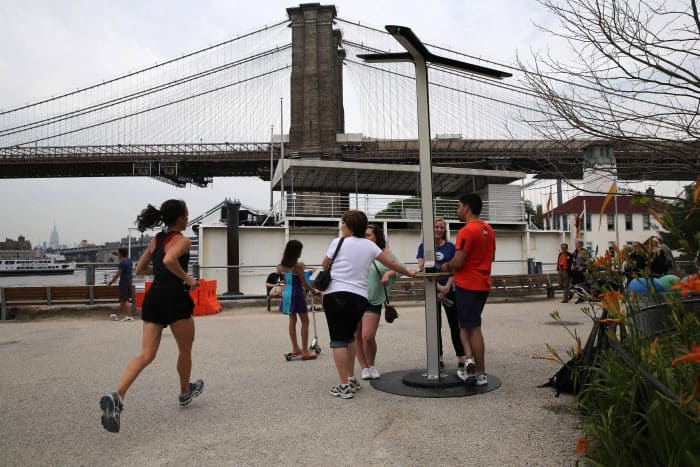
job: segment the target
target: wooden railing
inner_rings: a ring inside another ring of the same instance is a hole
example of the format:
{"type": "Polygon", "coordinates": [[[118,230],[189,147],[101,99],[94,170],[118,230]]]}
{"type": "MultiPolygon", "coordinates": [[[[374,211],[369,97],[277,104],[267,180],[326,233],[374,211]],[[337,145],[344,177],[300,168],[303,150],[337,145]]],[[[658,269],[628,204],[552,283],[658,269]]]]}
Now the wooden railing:
{"type": "MultiPolygon", "coordinates": [[[[119,288],[115,286],[95,285],[86,285],[84,286],[57,286],[35,287],[0,287],[0,319],[7,320],[7,308],[11,306],[38,305],[79,304],[92,305],[102,303],[113,303],[119,301],[119,288]]],[[[132,312],[135,311],[135,290],[133,286],[131,290],[132,312]]]]}

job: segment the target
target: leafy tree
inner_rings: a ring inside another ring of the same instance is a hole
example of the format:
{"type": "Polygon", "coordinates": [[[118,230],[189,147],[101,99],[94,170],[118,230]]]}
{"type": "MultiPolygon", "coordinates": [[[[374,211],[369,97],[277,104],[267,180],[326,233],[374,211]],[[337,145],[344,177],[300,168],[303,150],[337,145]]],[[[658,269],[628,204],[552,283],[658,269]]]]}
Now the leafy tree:
{"type": "MultiPolygon", "coordinates": [[[[416,197],[412,197],[404,199],[395,200],[388,203],[387,207],[375,214],[377,218],[394,218],[396,219],[405,217],[405,209],[421,210],[421,199],[416,197]]],[[[458,199],[448,198],[437,198],[436,208],[434,213],[435,217],[455,218],[455,207],[458,199]]]]}

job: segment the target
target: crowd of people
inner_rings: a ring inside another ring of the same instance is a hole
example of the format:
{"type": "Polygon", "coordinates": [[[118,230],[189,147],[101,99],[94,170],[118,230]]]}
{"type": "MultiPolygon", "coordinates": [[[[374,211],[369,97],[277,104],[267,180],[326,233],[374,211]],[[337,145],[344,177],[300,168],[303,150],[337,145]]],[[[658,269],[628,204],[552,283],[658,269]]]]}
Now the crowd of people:
{"type": "MultiPolygon", "coordinates": [[[[671,250],[661,237],[651,237],[643,242],[636,242],[624,245],[620,251],[619,270],[624,279],[624,283],[617,285],[621,287],[636,277],[643,277],[660,278],[678,269],[671,250]]],[[[590,277],[586,274],[590,267],[590,253],[584,246],[583,241],[577,240],[574,252],[569,252],[567,243],[561,243],[556,262],[556,268],[560,287],[562,291],[562,303],[568,302],[574,295],[572,288],[582,289],[590,286],[590,277]]],[[[611,259],[615,254],[615,248],[611,248],[603,254],[611,259]]]]}
{"type": "MultiPolygon", "coordinates": [[[[338,382],[329,389],[330,395],[349,400],[361,387],[360,380],[376,379],[382,376],[376,365],[377,347],[376,336],[383,305],[388,302],[388,293],[400,275],[415,277],[420,271],[406,267],[389,248],[382,227],[369,224],[367,216],[359,210],[348,210],[341,217],[340,236],[332,240],[322,261],[323,271],[331,271],[331,283],[322,291],[314,287],[304,263],[300,261],[303,245],[297,240],[290,240],[285,246],[280,263],[265,281],[268,294],[276,287],[281,287],[279,311],[289,316],[289,335],[293,354],[312,361],[316,356],[308,347],[309,325],[307,299],[322,300],[338,382]],[[297,338],[297,322],[301,322],[301,344],[297,338]],[[359,380],[355,375],[356,359],[361,371],[359,380]]],[[[154,279],[144,298],[142,310],[143,334],[140,352],[128,362],[115,391],[104,395],[100,400],[103,427],[112,433],[120,430],[124,399],[127,391],[142,371],[155,359],[164,327],[170,326],[179,350],[177,368],[180,384],[179,405],[186,406],[205,389],[203,380],[190,381],[192,366],[191,354],[195,330],[192,314],[194,305],[189,293],[199,286],[197,279],[187,274],[190,241],[180,233],[187,227],[188,211],[182,200],[168,200],[158,209],[150,205],[138,216],[137,223],[141,231],[159,225],[166,227],[151,242],[139,260],[135,274],[152,274],[154,279]]],[[[481,197],[473,193],[459,197],[457,215],[464,224],[453,243],[447,240],[445,219],[436,218],[434,224],[436,270],[451,273],[437,280],[436,312],[441,323],[441,309],[445,309],[458,365],[456,377],[481,387],[487,385],[484,338],[481,329],[481,317],[490,288],[491,268],[495,253],[495,235],[493,229],[479,217],[482,207],[481,197]]],[[[419,267],[423,269],[425,252],[421,243],[417,255],[419,267]]],[[[440,338],[440,363],[444,366],[442,343],[440,338]]]]}

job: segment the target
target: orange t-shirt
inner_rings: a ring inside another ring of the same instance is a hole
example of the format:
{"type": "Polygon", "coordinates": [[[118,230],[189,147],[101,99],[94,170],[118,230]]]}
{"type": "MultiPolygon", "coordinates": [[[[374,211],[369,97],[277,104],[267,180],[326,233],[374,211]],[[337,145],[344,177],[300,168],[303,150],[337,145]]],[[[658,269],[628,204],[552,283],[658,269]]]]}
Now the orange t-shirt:
{"type": "Polygon", "coordinates": [[[491,226],[482,220],[471,220],[460,230],[455,241],[455,249],[466,251],[466,259],[462,268],[454,272],[454,281],[456,285],[463,289],[481,291],[488,291],[491,287],[491,268],[495,253],[495,233],[491,226]]]}

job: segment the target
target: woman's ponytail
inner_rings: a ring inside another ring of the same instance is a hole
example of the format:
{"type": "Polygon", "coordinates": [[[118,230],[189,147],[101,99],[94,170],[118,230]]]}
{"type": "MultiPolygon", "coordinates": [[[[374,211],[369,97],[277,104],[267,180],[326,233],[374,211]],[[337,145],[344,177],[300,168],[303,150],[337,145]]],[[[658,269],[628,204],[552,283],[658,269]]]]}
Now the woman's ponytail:
{"type": "Polygon", "coordinates": [[[136,221],[137,227],[140,232],[144,232],[146,230],[162,224],[163,220],[161,211],[156,208],[153,205],[150,204],[144,209],[141,212],[137,217],[136,221]]]}

